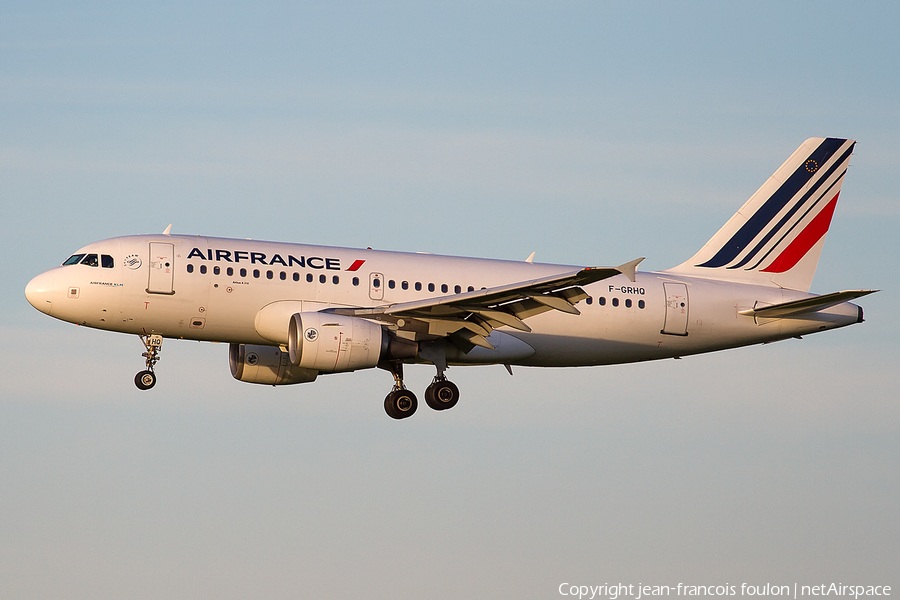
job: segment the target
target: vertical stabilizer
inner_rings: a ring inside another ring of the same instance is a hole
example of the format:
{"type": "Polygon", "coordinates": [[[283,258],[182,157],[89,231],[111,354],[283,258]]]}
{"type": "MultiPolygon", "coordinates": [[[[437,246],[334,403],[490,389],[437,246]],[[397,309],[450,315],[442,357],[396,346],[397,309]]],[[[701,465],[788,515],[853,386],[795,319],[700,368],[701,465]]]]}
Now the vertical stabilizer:
{"type": "Polygon", "coordinates": [[[775,286],[805,291],[809,290],[854,146],[855,140],[832,138],[810,138],[803,143],[721,229],[688,261],[669,270],[696,276],[775,286]]]}

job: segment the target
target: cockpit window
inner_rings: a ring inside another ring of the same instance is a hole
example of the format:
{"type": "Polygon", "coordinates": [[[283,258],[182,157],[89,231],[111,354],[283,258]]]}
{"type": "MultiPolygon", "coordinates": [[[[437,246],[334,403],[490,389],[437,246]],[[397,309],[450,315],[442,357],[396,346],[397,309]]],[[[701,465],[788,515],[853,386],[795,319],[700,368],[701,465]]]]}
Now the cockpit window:
{"type": "Polygon", "coordinates": [[[98,254],[87,254],[80,264],[86,265],[88,266],[95,267],[99,266],[98,254]]]}
{"type": "Polygon", "coordinates": [[[101,255],[101,267],[106,268],[114,268],[114,261],[112,256],[108,255],[101,255]]]}
{"type": "Polygon", "coordinates": [[[85,255],[83,254],[75,254],[68,258],[63,264],[63,266],[76,264],[80,262],[85,255]]]}

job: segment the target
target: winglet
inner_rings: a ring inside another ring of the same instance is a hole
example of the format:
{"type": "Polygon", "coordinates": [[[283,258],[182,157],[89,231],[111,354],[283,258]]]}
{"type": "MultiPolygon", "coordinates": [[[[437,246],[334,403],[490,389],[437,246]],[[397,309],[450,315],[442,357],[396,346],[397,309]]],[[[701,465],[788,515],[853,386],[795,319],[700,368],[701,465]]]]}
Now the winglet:
{"type": "Polygon", "coordinates": [[[641,257],[628,262],[623,264],[615,268],[620,272],[625,275],[630,281],[635,282],[636,280],[636,268],[646,257],[641,257]]]}
{"type": "Polygon", "coordinates": [[[166,228],[163,233],[163,235],[170,235],[171,227],[172,229],[172,224],[170,223],[166,228]]]}
{"type": "Polygon", "coordinates": [[[525,261],[525,262],[529,263],[533,263],[533,262],[535,255],[536,252],[533,251],[525,261]]]}

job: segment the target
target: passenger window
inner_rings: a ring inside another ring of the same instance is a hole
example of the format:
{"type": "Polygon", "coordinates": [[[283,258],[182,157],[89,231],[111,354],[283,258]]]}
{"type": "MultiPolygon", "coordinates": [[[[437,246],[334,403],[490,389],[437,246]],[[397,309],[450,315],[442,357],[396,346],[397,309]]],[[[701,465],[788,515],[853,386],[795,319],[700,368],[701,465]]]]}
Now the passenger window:
{"type": "Polygon", "coordinates": [[[447,284],[442,284],[441,287],[441,291],[442,293],[446,293],[448,292],[448,288],[447,284]]]}
{"type": "Polygon", "coordinates": [[[415,285],[415,289],[416,291],[420,291],[422,290],[422,286],[421,282],[416,282],[415,285]]]}
{"type": "Polygon", "coordinates": [[[403,281],[401,284],[402,289],[404,290],[408,290],[409,286],[409,285],[408,281],[403,281]]]}
{"type": "Polygon", "coordinates": [[[270,270],[269,269],[266,273],[266,278],[270,280],[273,279],[274,275],[272,271],[270,270]]]}
{"type": "Polygon", "coordinates": [[[227,276],[231,277],[234,273],[234,271],[232,267],[227,267],[226,272],[227,276]]]}
{"type": "Polygon", "coordinates": [[[255,278],[259,278],[260,276],[260,272],[258,269],[254,269],[253,272],[253,277],[255,278]]]}
{"type": "Polygon", "coordinates": [[[307,282],[312,283],[313,281],[313,275],[310,273],[308,273],[306,277],[307,282]]]}
{"type": "Polygon", "coordinates": [[[601,306],[605,306],[606,302],[606,301],[605,297],[599,297],[598,300],[598,304],[601,306]]]}
{"type": "Polygon", "coordinates": [[[631,299],[627,299],[626,298],[625,303],[626,308],[631,308],[632,306],[632,301],[631,299]]]}
{"type": "Polygon", "coordinates": [[[454,292],[457,294],[461,293],[461,286],[457,285],[456,285],[454,289],[454,292]]]}
{"type": "Polygon", "coordinates": [[[299,282],[300,278],[300,277],[299,273],[295,272],[293,274],[293,281],[298,282],[299,282]]]}
{"type": "Polygon", "coordinates": [[[202,274],[206,274],[207,272],[207,266],[205,265],[201,265],[200,268],[200,273],[202,274]]]}
{"type": "Polygon", "coordinates": [[[434,292],[435,290],[435,286],[433,283],[429,283],[428,286],[428,291],[430,292],[434,292]]]}
{"type": "Polygon", "coordinates": [[[78,264],[85,255],[83,254],[75,254],[68,258],[63,264],[63,266],[78,264]]]}
{"type": "Polygon", "coordinates": [[[192,264],[188,264],[186,268],[186,269],[188,273],[193,273],[194,271],[194,265],[192,264]]]}
{"type": "Polygon", "coordinates": [[[218,266],[214,266],[213,271],[214,275],[220,275],[221,271],[220,267],[218,266]]]}
{"type": "Polygon", "coordinates": [[[240,275],[241,277],[245,277],[247,276],[247,272],[246,268],[241,268],[240,271],[240,275]]]}
{"type": "Polygon", "coordinates": [[[468,292],[473,292],[475,288],[472,286],[468,286],[467,289],[468,292]]]}
{"type": "Polygon", "coordinates": [[[280,280],[284,281],[288,278],[287,277],[286,273],[282,271],[279,276],[280,278],[280,280]]]}
{"type": "Polygon", "coordinates": [[[338,285],[339,283],[339,276],[335,275],[334,277],[333,275],[332,281],[334,285],[338,285]]]}
{"type": "Polygon", "coordinates": [[[354,286],[358,286],[359,284],[359,278],[357,277],[353,277],[352,280],[352,285],[354,286]]]}
{"type": "Polygon", "coordinates": [[[593,299],[592,297],[588,297],[585,301],[587,305],[591,305],[593,303],[593,299]]]}
{"type": "Polygon", "coordinates": [[[612,304],[614,307],[618,307],[619,303],[619,299],[617,298],[613,298],[612,300],[612,304]]]}
{"type": "Polygon", "coordinates": [[[319,282],[323,284],[326,283],[327,277],[323,274],[319,276],[319,282]]]}
{"type": "Polygon", "coordinates": [[[82,264],[93,267],[99,267],[98,254],[87,254],[80,264],[82,264]]]}
{"type": "Polygon", "coordinates": [[[373,288],[379,288],[381,287],[381,283],[379,278],[375,278],[372,280],[372,284],[373,288]]]}
{"type": "Polygon", "coordinates": [[[112,256],[108,255],[101,255],[101,264],[102,268],[114,268],[114,261],[112,256]]]}
{"type": "Polygon", "coordinates": [[[639,309],[644,309],[645,307],[645,301],[643,300],[639,300],[638,305],[639,309]]]}
{"type": "Polygon", "coordinates": [[[395,287],[395,281],[393,280],[389,280],[388,282],[388,286],[390,289],[394,289],[395,287]]]}

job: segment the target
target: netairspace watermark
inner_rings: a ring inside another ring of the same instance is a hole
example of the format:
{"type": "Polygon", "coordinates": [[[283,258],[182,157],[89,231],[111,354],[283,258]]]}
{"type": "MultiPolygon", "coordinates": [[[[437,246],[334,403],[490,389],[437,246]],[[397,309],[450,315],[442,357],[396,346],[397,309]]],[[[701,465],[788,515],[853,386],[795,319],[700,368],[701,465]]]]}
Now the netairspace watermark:
{"type": "Polygon", "coordinates": [[[755,584],[690,585],[681,583],[674,585],[613,584],[591,585],[582,585],[565,582],[559,585],[558,591],[561,596],[568,596],[584,600],[623,600],[627,598],[635,600],[646,600],[654,597],[669,596],[774,596],[797,600],[803,597],[836,596],[857,600],[861,597],[891,596],[891,587],[882,585],[846,585],[842,583],[822,583],[815,585],[806,585],[795,583],[791,585],[780,585],[768,583],[759,585],[755,584]]]}

